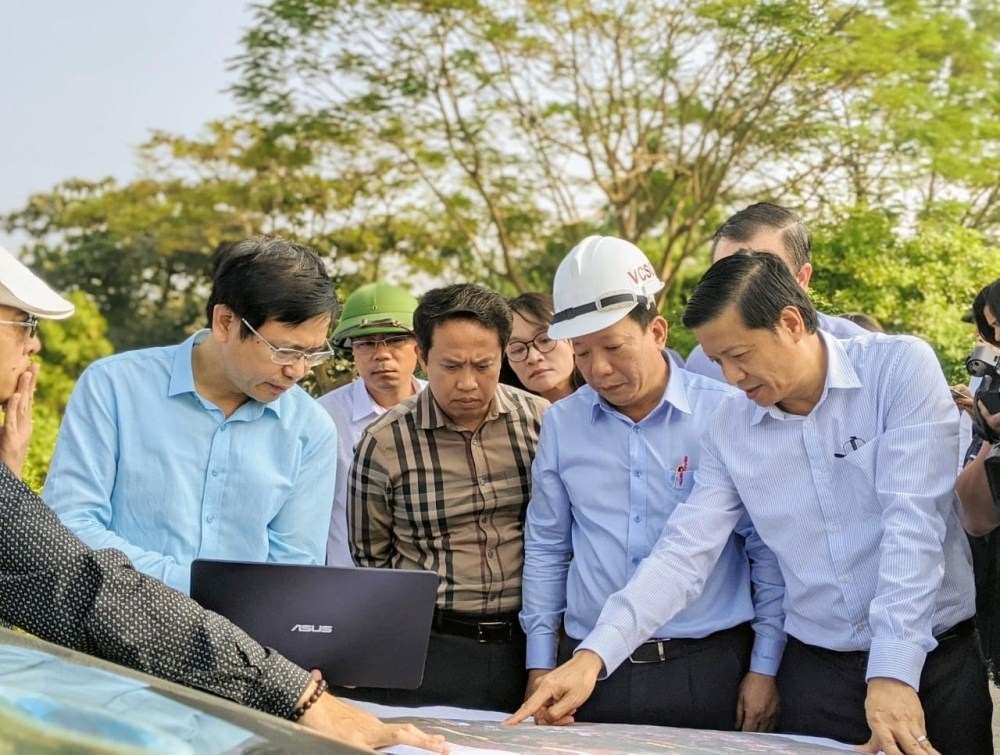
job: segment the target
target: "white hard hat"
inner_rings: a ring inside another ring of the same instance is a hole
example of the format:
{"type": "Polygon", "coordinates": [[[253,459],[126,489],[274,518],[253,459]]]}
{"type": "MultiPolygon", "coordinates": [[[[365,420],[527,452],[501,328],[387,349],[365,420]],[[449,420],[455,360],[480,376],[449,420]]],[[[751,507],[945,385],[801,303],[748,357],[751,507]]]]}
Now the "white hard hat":
{"type": "Polygon", "coordinates": [[[663,288],[664,284],[643,252],[631,242],[611,237],[589,236],[573,248],[559,265],[554,279],[553,292],[555,313],[548,331],[549,338],[568,339],[596,332],[613,325],[625,317],[637,305],[655,307],[655,294],[663,288]]]}

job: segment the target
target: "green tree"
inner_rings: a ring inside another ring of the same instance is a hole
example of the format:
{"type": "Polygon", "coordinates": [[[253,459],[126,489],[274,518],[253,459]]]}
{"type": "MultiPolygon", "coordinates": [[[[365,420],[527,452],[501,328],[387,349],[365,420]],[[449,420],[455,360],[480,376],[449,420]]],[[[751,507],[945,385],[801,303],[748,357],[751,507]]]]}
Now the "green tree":
{"type": "MultiPolygon", "coordinates": [[[[918,198],[917,212],[944,198],[962,201],[966,212],[956,221],[995,232],[997,123],[997,11],[984,0],[948,4],[929,0],[768,0],[583,1],[579,2],[460,0],[420,3],[397,0],[272,0],[259,6],[236,65],[242,76],[235,92],[264,123],[326,124],[356,165],[385,160],[401,208],[433,209],[437,230],[468,276],[510,291],[546,284],[560,256],[586,232],[607,232],[641,244],[669,284],[704,248],[704,241],[729,209],[759,197],[806,207],[818,219],[834,206],[900,206],[918,198]]],[[[342,162],[319,167],[328,173],[343,170],[342,162]]]]}
{"type": "Polygon", "coordinates": [[[175,342],[204,321],[204,306],[210,284],[210,258],[220,245],[258,233],[279,235],[309,244],[328,257],[333,274],[348,287],[386,276],[399,280],[409,273],[441,274],[448,266],[429,251],[434,238],[429,228],[397,220],[375,167],[367,174],[346,169],[335,178],[322,178],[313,166],[319,159],[312,149],[333,149],[323,141],[310,142],[311,136],[279,124],[267,130],[249,121],[210,124],[203,139],[187,139],[157,132],[139,151],[144,177],[123,186],[111,179],[99,181],[68,180],[49,192],[32,196],[26,206],[3,219],[7,229],[25,232],[33,239],[28,250],[36,268],[57,288],[85,292],[108,322],[108,335],[117,350],[175,342]]]}
{"type": "Polygon", "coordinates": [[[41,490],[54,448],[59,424],[72,389],[81,372],[93,361],[112,353],[112,347],[106,336],[107,327],[94,304],[78,291],[68,296],[76,306],[76,313],[65,321],[42,321],[38,330],[44,348],[38,360],[41,364],[33,409],[34,429],[24,472],[24,479],[36,492],[41,490]]]}

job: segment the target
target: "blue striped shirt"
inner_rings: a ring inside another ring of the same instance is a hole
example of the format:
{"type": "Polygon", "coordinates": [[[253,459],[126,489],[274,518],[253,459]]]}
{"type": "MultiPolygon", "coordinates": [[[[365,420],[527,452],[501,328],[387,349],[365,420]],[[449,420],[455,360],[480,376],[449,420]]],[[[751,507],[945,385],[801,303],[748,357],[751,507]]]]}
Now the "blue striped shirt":
{"type": "MultiPolygon", "coordinates": [[[[699,435],[721,403],[737,391],[716,381],[684,371],[671,361],[668,383],[658,406],[639,422],[632,422],[586,385],[554,405],[546,412],[532,469],[532,496],[527,510],[521,620],[527,635],[526,668],[555,668],[563,611],[567,636],[579,640],[594,628],[607,597],[624,587],[656,543],[671,512],[690,494],[699,464],[699,435]]],[[[731,533],[699,599],[648,635],[657,638],[699,638],[755,619],[756,638],[751,663],[752,671],[775,675],[784,649],[781,576],[776,561],[745,519],[739,535],[731,533]]]]}
{"type": "Polygon", "coordinates": [[[959,419],[939,365],[929,345],[913,337],[871,334],[843,341],[820,332],[828,357],[826,382],[819,402],[807,416],[788,415],[776,407],[762,408],[740,395],[725,402],[703,437],[702,457],[692,494],[672,515],[659,542],[626,588],[610,598],[595,629],[580,646],[597,652],[610,672],[654,629],[682,609],[697,594],[745,508],[762,540],[776,554],[785,582],[785,631],[806,643],[839,651],[870,650],[867,677],[892,677],[917,688],[926,654],[936,646],[935,636],[974,614],[974,593],[969,546],[956,514],[954,484],[959,419]]]}

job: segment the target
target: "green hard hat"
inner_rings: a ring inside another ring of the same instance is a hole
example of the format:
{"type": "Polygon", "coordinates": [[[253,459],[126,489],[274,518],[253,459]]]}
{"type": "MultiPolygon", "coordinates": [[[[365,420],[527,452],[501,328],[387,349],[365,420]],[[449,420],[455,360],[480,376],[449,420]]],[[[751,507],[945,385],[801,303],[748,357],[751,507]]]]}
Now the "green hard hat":
{"type": "Polygon", "coordinates": [[[352,293],[344,303],[340,320],[332,336],[333,345],[340,347],[348,347],[351,339],[367,335],[395,333],[412,333],[413,325],[413,314],[418,302],[405,288],[382,282],[362,286],[352,293]]]}

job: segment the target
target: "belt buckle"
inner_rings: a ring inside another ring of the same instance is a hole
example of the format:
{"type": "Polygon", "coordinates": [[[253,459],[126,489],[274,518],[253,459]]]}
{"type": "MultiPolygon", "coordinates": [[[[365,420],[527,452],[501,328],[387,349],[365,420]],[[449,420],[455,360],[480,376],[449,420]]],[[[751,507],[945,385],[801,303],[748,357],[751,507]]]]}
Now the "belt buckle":
{"type": "Polygon", "coordinates": [[[484,644],[495,641],[485,636],[485,630],[493,628],[502,627],[506,628],[507,632],[507,637],[500,641],[510,641],[512,634],[510,622],[502,621],[494,621],[492,622],[477,622],[477,642],[484,644]]]}
{"type": "Polygon", "coordinates": [[[666,639],[661,639],[648,641],[639,646],[640,648],[646,645],[650,645],[655,644],[657,650],[658,658],[649,660],[635,659],[631,653],[629,659],[632,664],[639,665],[662,662],[666,661],[665,648],[665,643],[670,642],[669,638],[666,639]]]}

